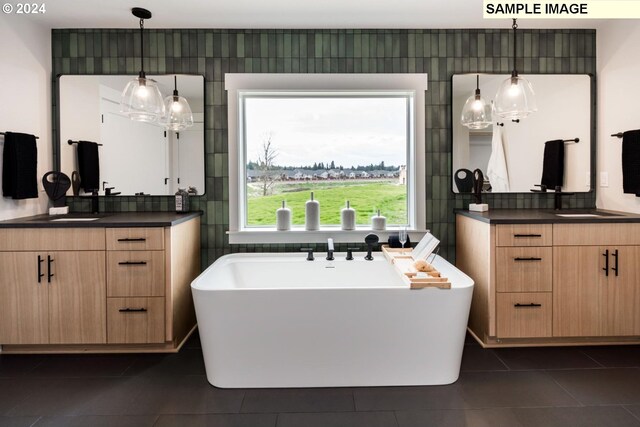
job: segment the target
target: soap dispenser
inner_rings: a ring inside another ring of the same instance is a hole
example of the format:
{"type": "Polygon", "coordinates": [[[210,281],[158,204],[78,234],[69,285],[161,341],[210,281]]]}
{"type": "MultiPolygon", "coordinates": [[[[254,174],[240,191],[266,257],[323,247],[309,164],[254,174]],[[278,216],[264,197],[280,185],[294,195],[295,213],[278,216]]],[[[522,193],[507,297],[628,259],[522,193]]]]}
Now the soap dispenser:
{"type": "Polygon", "coordinates": [[[341,210],[341,222],[342,230],[355,230],[355,221],[356,211],[350,207],[350,203],[348,200],[346,203],[346,207],[341,210]]]}
{"type": "Polygon", "coordinates": [[[291,209],[287,208],[284,200],[283,199],[281,208],[277,209],[276,214],[276,231],[289,231],[291,228],[291,209]]]}
{"type": "Polygon", "coordinates": [[[314,194],[315,193],[311,192],[310,199],[306,202],[305,207],[305,229],[308,231],[315,231],[319,230],[320,226],[320,216],[319,218],[320,210],[320,205],[318,201],[314,200],[314,194]]]}

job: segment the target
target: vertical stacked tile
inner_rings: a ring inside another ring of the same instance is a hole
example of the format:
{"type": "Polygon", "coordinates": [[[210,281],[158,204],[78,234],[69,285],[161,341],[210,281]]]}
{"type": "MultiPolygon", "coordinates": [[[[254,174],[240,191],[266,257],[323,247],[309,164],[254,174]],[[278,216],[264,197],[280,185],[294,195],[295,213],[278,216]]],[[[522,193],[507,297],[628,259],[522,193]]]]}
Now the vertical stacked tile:
{"type": "MultiPolygon", "coordinates": [[[[451,79],[454,74],[472,72],[509,73],[511,69],[512,38],[508,30],[215,30],[149,30],[145,34],[145,69],[151,74],[188,73],[205,75],[205,136],[206,194],[193,200],[193,207],[204,211],[202,226],[202,266],[207,266],[220,256],[232,252],[263,251],[295,251],[300,245],[229,245],[226,233],[229,223],[227,102],[224,84],[224,73],[429,73],[429,89],[426,95],[426,185],[427,227],[442,240],[441,254],[451,260],[455,259],[455,222],[453,210],[467,206],[471,197],[451,193],[451,79]]],[[[58,123],[57,94],[57,74],[136,74],[140,67],[139,33],[135,30],[99,30],[73,29],[52,31],[54,129],[58,123]]],[[[596,74],[595,30],[522,30],[518,41],[518,70],[522,73],[587,73],[596,74]]],[[[138,197],[103,197],[100,208],[110,211],[165,211],[174,209],[171,196],[138,197]]],[[[495,194],[486,197],[493,208],[552,208],[554,199],[532,194],[495,194]]],[[[564,199],[567,207],[595,207],[595,192],[589,192],[564,199]]],[[[72,211],[89,211],[89,201],[71,197],[72,211]]],[[[54,161],[58,161],[57,150],[54,146],[54,161]]],[[[592,165],[595,165],[595,151],[592,151],[592,165]]]]}

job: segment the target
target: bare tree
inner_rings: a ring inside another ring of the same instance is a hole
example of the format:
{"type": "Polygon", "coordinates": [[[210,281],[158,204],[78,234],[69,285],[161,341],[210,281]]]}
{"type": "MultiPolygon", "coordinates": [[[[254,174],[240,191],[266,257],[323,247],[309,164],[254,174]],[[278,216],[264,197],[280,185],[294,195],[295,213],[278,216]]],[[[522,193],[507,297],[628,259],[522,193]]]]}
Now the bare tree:
{"type": "Polygon", "coordinates": [[[262,146],[261,155],[258,156],[258,169],[260,172],[260,178],[262,182],[262,190],[263,196],[267,196],[275,182],[277,176],[272,172],[274,165],[274,161],[278,154],[276,149],[272,146],[272,134],[268,133],[264,138],[262,146]]]}

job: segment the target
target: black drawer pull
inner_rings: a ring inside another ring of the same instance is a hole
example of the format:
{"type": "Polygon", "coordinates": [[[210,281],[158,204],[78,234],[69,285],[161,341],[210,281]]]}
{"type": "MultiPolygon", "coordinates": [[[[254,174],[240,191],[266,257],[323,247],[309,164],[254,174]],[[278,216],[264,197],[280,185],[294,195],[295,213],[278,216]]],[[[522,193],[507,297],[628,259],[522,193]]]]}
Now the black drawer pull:
{"type": "Polygon", "coordinates": [[[142,242],[146,241],[146,238],[122,238],[118,239],[118,242],[142,242]]]}
{"type": "Polygon", "coordinates": [[[44,260],[43,259],[40,255],[37,256],[38,262],[38,283],[42,283],[41,282],[42,277],[44,277],[44,273],[42,273],[42,265],[41,265],[44,260]]]}
{"type": "Polygon", "coordinates": [[[615,266],[610,269],[615,272],[615,276],[618,276],[619,274],[619,270],[618,266],[619,264],[618,253],[618,249],[615,249],[615,252],[611,253],[614,258],[615,262],[614,264],[615,266]]]}
{"type": "Polygon", "coordinates": [[[533,307],[540,307],[543,305],[541,304],[535,303],[523,304],[518,303],[514,304],[514,307],[518,308],[533,307]]]}
{"type": "Polygon", "coordinates": [[[118,310],[120,311],[118,312],[147,312],[147,309],[145,308],[123,308],[118,310]]]}
{"type": "Polygon", "coordinates": [[[117,264],[122,265],[145,265],[148,263],[145,261],[126,261],[124,262],[120,262],[117,264]]]}
{"type": "Polygon", "coordinates": [[[518,257],[514,258],[514,261],[542,261],[542,258],[536,257],[518,257]]]}
{"type": "Polygon", "coordinates": [[[605,267],[604,267],[601,269],[605,271],[605,275],[608,276],[609,274],[609,250],[607,249],[602,255],[604,258],[605,256],[605,267]]]}
{"type": "Polygon", "coordinates": [[[51,266],[54,261],[54,259],[49,255],[47,255],[47,261],[48,265],[47,266],[48,270],[47,277],[47,282],[50,283],[51,283],[51,278],[55,276],[53,275],[55,274],[51,273],[51,266]]]}
{"type": "Polygon", "coordinates": [[[540,234],[514,234],[514,237],[517,238],[539,238],[543,236],[540,234]]]}

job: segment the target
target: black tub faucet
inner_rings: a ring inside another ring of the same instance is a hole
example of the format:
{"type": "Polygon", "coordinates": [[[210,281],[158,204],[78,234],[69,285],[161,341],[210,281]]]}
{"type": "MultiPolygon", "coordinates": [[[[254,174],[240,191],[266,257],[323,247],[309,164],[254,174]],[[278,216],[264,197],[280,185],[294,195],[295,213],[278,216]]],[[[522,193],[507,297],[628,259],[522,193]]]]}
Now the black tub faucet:
{"type": "Polygon", "coordinates": [[[330,261],[334,260],[334,242],[332,238],[328,238],[328,247],[326,260],[330,261]]]}
{"type": "Polygon", "coordinates": [[[365,238],[365,242],[367,245],[368,251],[367,249],[367,254],[364,259],[370,261],[374,259],[372,255],[372,251],[374,246],[375,245],[379,242],[379,238],[377,235],[373,234],[368,234],[365,238]]]}
{"type": "Polygon", "coordinates": [[[306,260],[309,261],[314,261],[313,248],[301,248],[300,250],[304,252],[305,251],[307,252],[307,256],[306,260]]]}
{"type": "Polygon", "coordinates": [[[359,249],[360,248],[347,248],[347,252],[346,259],[348,261],[350,261],[354,259],[353,256],[353,251],[355,251],[359,249]]]}

